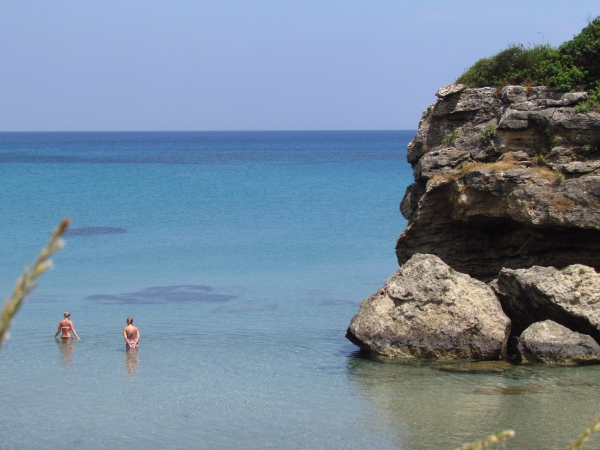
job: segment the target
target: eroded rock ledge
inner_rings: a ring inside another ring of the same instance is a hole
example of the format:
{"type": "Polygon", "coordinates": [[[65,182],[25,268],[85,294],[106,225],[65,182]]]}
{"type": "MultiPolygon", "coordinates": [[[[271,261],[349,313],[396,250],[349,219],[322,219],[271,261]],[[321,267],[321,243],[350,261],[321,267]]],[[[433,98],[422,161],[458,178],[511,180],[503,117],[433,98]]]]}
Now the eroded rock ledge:
{"type": "Polygon", "coordinates": [[[468,88],[452,84],[438,91],[439,100],[424,111],[417,134],[408,149],[408,160],[413,167],[415,183],[408,188],[399,209],[410,223],[397,241],[396,254],[401,265],[416,253],[433,253],[455,269],[485,281],[491,281],[502,267],[516,269],[535,265],[563,267],[577,262],[600,269],[600,113],[575,113],[574,105],[588,97],[586,93],[560,93],[544,87],[526,88],[519,86],[509,86],[499,90],[492,88],[468,88]]]}

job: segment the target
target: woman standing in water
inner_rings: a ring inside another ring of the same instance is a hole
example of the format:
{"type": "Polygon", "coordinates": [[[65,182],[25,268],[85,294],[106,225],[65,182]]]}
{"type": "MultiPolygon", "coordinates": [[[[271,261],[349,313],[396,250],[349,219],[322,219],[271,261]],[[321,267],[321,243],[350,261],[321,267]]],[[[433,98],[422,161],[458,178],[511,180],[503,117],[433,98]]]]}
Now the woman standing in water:
{"type": "Polygon", "coordinates": [[[133,325],[133,320],[130,316],[127,319],[127,326],[123,330],[123,335],[126,342],[126,348],[129,349],[137,348],[140,335],[138,328],[133,325]]]}
{"type": "Polygon", "coordinates": [[[59,321],[57,330],[54,336],[55,339],[59,333],[62,333],[61,339],[72,339],[71,332],[74,334],[77,339],[80,339],[75,330],[72,322],[70,319],[70,312],[64,312],[64,320],[59,321]]]}

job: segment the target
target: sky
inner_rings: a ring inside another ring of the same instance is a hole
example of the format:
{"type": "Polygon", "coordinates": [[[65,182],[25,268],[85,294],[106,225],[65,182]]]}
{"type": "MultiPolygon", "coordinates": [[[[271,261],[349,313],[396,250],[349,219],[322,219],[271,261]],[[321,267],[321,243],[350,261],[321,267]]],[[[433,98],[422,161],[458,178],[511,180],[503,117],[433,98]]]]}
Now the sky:
{"type": "Polygon", "coordinates": [[[307,130],[353,130],[416,129],[422,111],[435,100],[434,94],[440,86],[451,83],[478,58],[492,55],[512,43],[558,45],[578,33],[590,18],[600,15],[600,1],[457,0],[397,1],[381,0],[163,0],[0,0],[0,131],[307,130]]]}

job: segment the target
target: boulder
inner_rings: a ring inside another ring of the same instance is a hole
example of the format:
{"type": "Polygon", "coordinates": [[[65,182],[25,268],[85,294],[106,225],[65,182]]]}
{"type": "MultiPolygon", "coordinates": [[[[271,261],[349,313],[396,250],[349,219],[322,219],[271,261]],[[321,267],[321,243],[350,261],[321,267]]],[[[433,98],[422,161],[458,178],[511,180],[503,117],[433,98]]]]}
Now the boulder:
{"type": "Polygon", "coordinates": [[[489,286],[469,276],[455,271],[435,255],[416,254],[385,282],[384,286],[362,302],[358,313],[351,321],[346,337],[365,351],[392,357],[415,358],[431,358],[447,360],[465,359],[470,360],[492,360],[501,358],[505,353],[511,322],[504,313],[498,300],[489,286]]]}
{"type": "Polygon", "coordinates": [[[537,322],[528,327],[519,338],[518,347],[524,361],[531,362],[540,362],[557,365],[566,365],[600,363],[600,346],[591,336],[575,332],[551,320],[537,322]]]}
{"type": "Polygon", "coordinates": [[[494,286],[504,310],[512,320],[512,335],[517,336],[535,322],[550,320],[577,332],[589,335],[600,343],[600,277],[593,268],[576,263],[561,270],[551,267],[534,266],[528,269],[502,269],[494,286]]]}

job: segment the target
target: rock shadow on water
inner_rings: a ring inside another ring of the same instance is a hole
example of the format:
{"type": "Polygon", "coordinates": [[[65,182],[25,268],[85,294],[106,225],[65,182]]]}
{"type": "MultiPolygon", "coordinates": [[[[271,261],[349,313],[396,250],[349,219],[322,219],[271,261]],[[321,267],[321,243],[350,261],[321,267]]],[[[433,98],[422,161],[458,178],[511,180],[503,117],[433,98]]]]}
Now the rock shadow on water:
{"type": "Polygon", "coordinates": [[[393,358],[374,358],[363,353],[358,353],[347,359],[347,374],[349,382],[353,385],[357,396],[371,407],[377,407],[371,420],[378,422],[382,420],[386,421],[386,429],[394,430],[389,438],[400,448],[408,448],[416,450],[428,450],[434,448],[455,448],[481,435],[491,434],[497,425],[495,413],[501,409],[504,396],[475,396],[472,386],[478,385],[471,376],[465,383],[459,382],[458,377],[448,376],[432,369],[430,363],[418,360],[400,360],[393,358]]]}
{"type": "Polygon", "coordinates": [[[500,361],[461,362],[450,364],[434,365],[430,368],[443,372],[477,374],[483,373],[487,374],[492,373],[502,373],[511,370],[514,366],[510,362],[500,360],[500,361]]]}
{"type": "Polygon", "coordinates": [[[368,405],[378,407],[384,413],[375,415],[372,420],[376,422],[386,420],[389,428],[397,431],[392,437],[399,447],[417,450],[428,450],[434,448],[454,448],[503,429],[515,429],[517,433],[512,448],[529,449],[567,447],[597,412],[597,399],[600,392],[598,381],[599,366],[582,366],[574,372],[572,368],[511,364],[509,368],[498,373],[478,370],[490,363],[503,369],[505,365],[502,361],[441,363],[406,361],[390,358],[375,358],[362,352],[357,352],[346,359],[348,381],[354,386],[356,395],[368,405]],[[453,373],[438,370],[449,365],[453,373]],[[397,426],[405,425],[404,430],[397,426]]]}
{"type": "Polygon", "coordinates": [[[552,388],[549,386],[538,384],[524,384],[526,385],[508,386],[485,387],[477,388],[473,391],[477,394],[494,395],[519,395],[528,394],[547,393],[552,391],[552,388]]]}
{"type": "Polygon", "coordinates": [[[83,237],[100,235],[109,234],[120,234],[128,232],[125,228],[117,227],[80,227],[78,228],[72,228],[67,230],[65,234],[66,237],[83,237]]]}
{"type": "Polygon", "coordinates": [[[209,303],[220,303],[227,302],[238,297],[231,295],[212,293],[213,287],[202,285],[175,285],[173,286],[161,286],[149,287],[136,292],[119,294],[99,294],[87,296],[86,299],[105,304],[154,304],[177,303],[190,303],[194,302],[209,303]]]}
{"type": "Polygon", "coordinates": [[[348,358],[368,358],[369,355],[356,349],[356,347],[352,344],[344,344],[333,354],[337,357],[348,358]]]}

